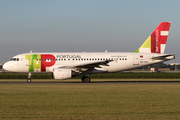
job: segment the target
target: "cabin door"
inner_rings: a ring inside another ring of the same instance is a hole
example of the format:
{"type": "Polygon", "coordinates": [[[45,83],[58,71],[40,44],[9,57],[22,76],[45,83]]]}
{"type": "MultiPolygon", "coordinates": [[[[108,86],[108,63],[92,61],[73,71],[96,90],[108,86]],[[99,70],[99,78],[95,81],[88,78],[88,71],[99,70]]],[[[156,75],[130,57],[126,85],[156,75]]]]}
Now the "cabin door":
{"type": "Polygon", "coordinates": [[[139,55],[133,55],[133,65],[139,65],[139,55]]]}

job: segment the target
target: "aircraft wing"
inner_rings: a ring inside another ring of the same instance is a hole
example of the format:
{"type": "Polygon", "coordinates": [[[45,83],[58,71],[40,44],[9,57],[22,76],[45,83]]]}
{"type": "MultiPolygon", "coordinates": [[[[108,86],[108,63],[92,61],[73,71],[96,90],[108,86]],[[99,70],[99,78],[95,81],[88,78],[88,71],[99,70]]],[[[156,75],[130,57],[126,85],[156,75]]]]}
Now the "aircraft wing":
{"type": "Polygon", "coordinates": [[[108,63],[114,60],[106,60],[104,61],[100,61],[92,63],[87,64],[83,64],[74,66],[74,67],[83,68],[89,68],[100,67],[101,69],[100,65],[109,66],[108,63]]]}
{"type": "Polygon", "coordinates": [[[166,55],[165,55],[153,57],[150,59],[159,60],[170,59],[175,58],[175,55],[173,54],[168,54],[166,55]]]}
{"type": "Polygon", "coordinates": [[[79,64],[72,66],[64,66],[60,68],[68,68],[80,71],[92,70],[96,67],[97,68],[101,68],[100,64],[101,65],[105,66],[109,66],[108,63],[112,61],[115,61],[113,60],[106,60],[102,61],[97,61],[99,62],[95,61],[97,62],[92,62],[84,64],[79,64]]]}

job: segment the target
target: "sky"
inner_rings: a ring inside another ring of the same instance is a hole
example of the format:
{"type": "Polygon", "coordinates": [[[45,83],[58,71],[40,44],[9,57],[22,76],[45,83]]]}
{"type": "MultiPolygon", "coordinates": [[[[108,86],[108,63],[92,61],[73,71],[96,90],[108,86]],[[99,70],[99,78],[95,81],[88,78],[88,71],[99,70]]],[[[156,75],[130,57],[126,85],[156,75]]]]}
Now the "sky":
{"type": "MultiPolygon", "coordinates": [[[[179,38],[180,26],[180,0],[147,0],[149,1],[141,0],[0,0],[0,63],[6,62],[14,56],[18,54],[30,52],[31,50],[34,52],[104,52],[106,49],[109,52],[130,52],[138,49],[159,24],[164,21],[171,22],[171,25],[166,47],[165,53],[170,54],[175,54],[177,62],[180,63],[180,42],[179,38]]],[[[165,63],[174,63],[176,60],[172,60],[165,63]]]]}

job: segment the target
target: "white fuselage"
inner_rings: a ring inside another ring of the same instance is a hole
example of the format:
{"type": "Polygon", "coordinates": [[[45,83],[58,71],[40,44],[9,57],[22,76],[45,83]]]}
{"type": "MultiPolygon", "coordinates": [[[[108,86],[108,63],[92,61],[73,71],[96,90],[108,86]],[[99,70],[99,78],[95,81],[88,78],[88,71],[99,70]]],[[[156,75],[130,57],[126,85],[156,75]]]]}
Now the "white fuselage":
{"type": "Polygon", "coordinates": [[[76,66],[80,67],[79,66],[98,62],[102,61],[111,60],[107,65],[99,65],[99,67],[94,67],[94,70],[88,70],[85,72],[92,73],[97,73],[97,71],[102,72],[115,72],[128,70],[137,68],[157,63],[169,60],[174,58],[175,57],[168,59],[160,59],[156,60],[151,58],[160,56],[167,55],[168,54],[152,53],[145,53],[125,52],[98,52],[100,53],[86,52],[75,53],[71,52],[73,53],[27,53],[21,54],[14,56],[12,60],[7,62],[3,65],[3,68],[8,71],[15,72],[28,72],[26,73],[32,72],[30,73],[37,72],[53,72],[53,69],[62,67],[66,67],[75,68],[74,70],[76,70],[76,66]]]}

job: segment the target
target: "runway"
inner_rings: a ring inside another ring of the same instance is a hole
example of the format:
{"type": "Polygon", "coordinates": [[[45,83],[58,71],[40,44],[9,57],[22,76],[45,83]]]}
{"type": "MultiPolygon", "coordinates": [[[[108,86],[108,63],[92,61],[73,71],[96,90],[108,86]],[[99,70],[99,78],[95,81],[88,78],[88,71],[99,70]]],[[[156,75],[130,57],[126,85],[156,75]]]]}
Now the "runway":
{"type": "Polygon", "coordinates": [[[0,85],[61,85],[65,84],[68,85],[66,84],[73,85],[71,84],[75,85],[77,84],[81,85],[79,84],[83,85],[87,85],[98,84],[103,84],[101,85],[106,84],[180,84],[180,81],[99,81],[101,82],[96,81],[96,82],[85,83],[79,82],[33,82],[29,83],[25,82],[0,82],[0,85]]]}

